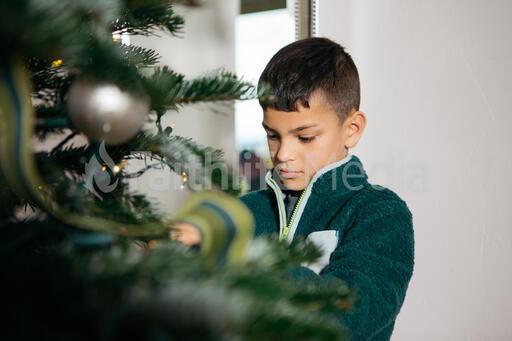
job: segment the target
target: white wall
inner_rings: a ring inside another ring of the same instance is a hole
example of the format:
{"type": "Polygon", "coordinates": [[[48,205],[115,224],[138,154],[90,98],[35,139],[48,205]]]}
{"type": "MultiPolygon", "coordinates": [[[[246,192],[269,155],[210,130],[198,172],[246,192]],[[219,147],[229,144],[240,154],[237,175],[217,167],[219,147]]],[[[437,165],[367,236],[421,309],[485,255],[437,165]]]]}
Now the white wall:
{"type": "MultiPolygon", "coordinates": [[[[235,18],[239,12],[239,0],[209,0],[201,2],[202,7],[187,7],[176,4],[175,9],[177,13],[183,15],[185,22],[182,38],[177,38],[161,32],[158,37],[145,37],[137,36],[131,37],[131,44],[154,49],[161,55],[160,65],[168,65],[174,70],[183,74],[188,78],[192,78],[221,67],[232,72],[235,72],[234,32],[235,18]]],[[[174,134],[192,138],[199,143],[224,150],[229,163],[239,162],[235,149],[234,126],[234,109],[232,103],[224,103],[219,105],[203,104],[187,105],[178,112],[169,111],[162,119],[163,127],[175,122],[174,134]]],[[[150,170],[131,184],[133,188],[148,194],[157,200],[160,207],[168,214],[172,214],[175,210],[191,192],[187,190],[180,192],[181,176],[166,171],[156,170],[150,170]]],[[[135,170],[140,168],[143,164],[133,162],[131,166],[135,170]]]]}
{"type": "Polygon", "coordinates": [[[362,110],[367,114],[368,124],[360,144],[352,151],[362,158],[371,181],[391,188],[406,200],[413,214],[416,246],[416,265],[403,308],[398,318],[392,340],[512,340],[511,256],[512,242],[512,211],[509,197],[512,192],[512,140],[509,131],[512,126],[511,104],[512,84],[512,1],[438,0],[425,1],[415,0],[319,0],[319,34],[335,40],[348,49],[358,66],[362,84],[362,110]]]}

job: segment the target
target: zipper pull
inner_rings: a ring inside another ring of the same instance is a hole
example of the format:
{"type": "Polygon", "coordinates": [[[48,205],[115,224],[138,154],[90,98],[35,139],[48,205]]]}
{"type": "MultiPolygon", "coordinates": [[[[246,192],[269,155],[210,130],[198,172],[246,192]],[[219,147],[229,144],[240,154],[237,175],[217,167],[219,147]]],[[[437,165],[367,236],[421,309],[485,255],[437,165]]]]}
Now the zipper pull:
{"type": "Polygon", "coordinates": [[[290,225],[284,227],[283,232],[280,238],[280,241],[287,239],[290,229],[290,225]]]}

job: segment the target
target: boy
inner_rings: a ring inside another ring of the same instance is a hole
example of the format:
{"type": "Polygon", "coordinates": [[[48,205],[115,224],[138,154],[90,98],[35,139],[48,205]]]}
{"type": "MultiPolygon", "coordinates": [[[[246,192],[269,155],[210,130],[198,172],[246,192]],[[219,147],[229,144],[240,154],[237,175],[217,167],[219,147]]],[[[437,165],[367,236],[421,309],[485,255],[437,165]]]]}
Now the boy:
{"type": "Polygon", "coordinates": [[[277,100],[271,104],[260,102],[264,112],[263,126],[267,133],[269,149],[274,168],[265,175],[269,188],[249,193],[240,197],[255,217],[255,235],[279,234],[281,238],[290,241],[299,235],[321,242],[328,261],[314,268],[301,267],[295,274],[317,283],[333,277],[338,277],[357,290],[360,301],[351,314],[342,317],[354,340],[390,340],[396,317],[400,311],[413,270],[414,262],[414,242],[412,216],[405,202],[389,189],[368,183],[366,174],[359,158],[349,153],[349,149],[355,147],[360,139],[366,124],[366,116],[359,111],[360,93],[358,71],[351,58],[339,44],[324,38],[310,38],[292,43],[278,51],[269,62],[259,80],[270,87],[277,100]]]}
{"type": "Polygon", "coordinates": [[[270,105],[260,102],[264,112],[263,126],[267,133],[268,145],[274,168],[266,174],[268,188],[239,197],[249,207],[255,218],[255,235],[279,233],[280,237],[289,241],[297,236],[312,237],[323,233],[332,239],[323,238],[324,250],[334,238],[334,249],[329,258],[329,263],[318,274],[307,268],[300,269],[301,275],[316,280],[323,280],[331,276],[341,278],[358,291],[360,305],[344,318],[353,340],[390,340],[396,317],[402,305],[414,267],[414,239],[411,213],[404,202],[389,189],[369,184],[361,160],[348,152],[359,142],[366,124],[366,116],[359,111],[360,91],[358,72],[351,57],[336,42],[323,38],[310,38],[292,43],[278,51],[269,62],[260,78],[260,84],[266,83],[273,91],[277,101],[270,105]]]}

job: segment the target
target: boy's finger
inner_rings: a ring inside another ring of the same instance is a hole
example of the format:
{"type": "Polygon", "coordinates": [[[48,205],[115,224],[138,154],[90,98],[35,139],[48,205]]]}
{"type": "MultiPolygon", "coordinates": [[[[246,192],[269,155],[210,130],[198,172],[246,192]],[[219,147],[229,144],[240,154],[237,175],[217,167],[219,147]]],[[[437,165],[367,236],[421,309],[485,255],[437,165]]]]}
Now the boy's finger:
{"type": "Polygon", "coordinates": [[[170,237],[172,240],[176,240],[186,245],[191,246],[196,245],[201,243],[202,239],[201,233],[198,228],[193,225],[188,223],[181,222],[174,225],[170,233],[170,237]]]}

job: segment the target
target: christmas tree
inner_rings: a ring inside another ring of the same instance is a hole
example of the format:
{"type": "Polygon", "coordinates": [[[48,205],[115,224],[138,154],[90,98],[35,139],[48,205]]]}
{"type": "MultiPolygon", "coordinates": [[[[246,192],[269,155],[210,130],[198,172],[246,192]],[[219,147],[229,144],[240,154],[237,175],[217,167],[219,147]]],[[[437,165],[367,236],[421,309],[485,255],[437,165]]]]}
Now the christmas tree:
{"type": "Polygon", "coordinates": [[[259,239],[251,242],[252,219],[236,197],[241,193],[239,175],[228,165],[228,187],[224,186],[219,166],[209,170],[207,165],[226,164],[222,152],[173,134],[172,127],[162,127],[161,118],[165,113],[196,102],[260,99],[272,100],[265,89],[259,89],[222,69],[192,80],[166,67],[155,67],[159,57],[154,50],[120,44],[118,34],[151,35],[158,29],[178,36],[183,30],[183,18],[175,13],[169,0],[98,0],[92,1],[20,0],[1,3],[0,39],[5,46],[1,59],[0,110],[0,211],[2,272],[0,296],[8,315],[1,333],[10,338],[93,339],[118,339],[126,337],[157,339],[339,340],[347,336],[339,317],[355,303],[354,294],[340,280],[318,286],[313,283],[295,282],[290,274],[300,263],[313,261],[320,253],[315,246],[300,240],[286,246],[275,240],[259,239]],[[129,180],[152,168],[167,169],[181,175],[185,186],[190,178],[206,186],[212,184],[218,189],[208,192],[198,192],[170,219],[159,211],[156,203],[146,196],[130,190],[129,180]],[[203,233],[209,241],[198,248],[190,248],[168,239],[173,223],[186,217],[206,220],[203,233]],[[125,167],[128,162],[145,156],[133,151],[148,151],[153,163],[135,172],[128,172],[125,167]],[[50,150],[36,151],[33,147],[51,136],[59,136],[61,141],[50,150]],[[206,205],[214,206],[223,216],[217,220],[202,214],[206,205]],[[87,137],[88,144],[77,146],[66,144],[78,134],[87,137]],[[230,239],[223,223],[226,215],[233,223],[230,239]],[[156,133],[142,129],[146,122],[155,122],[156,133]]]}

